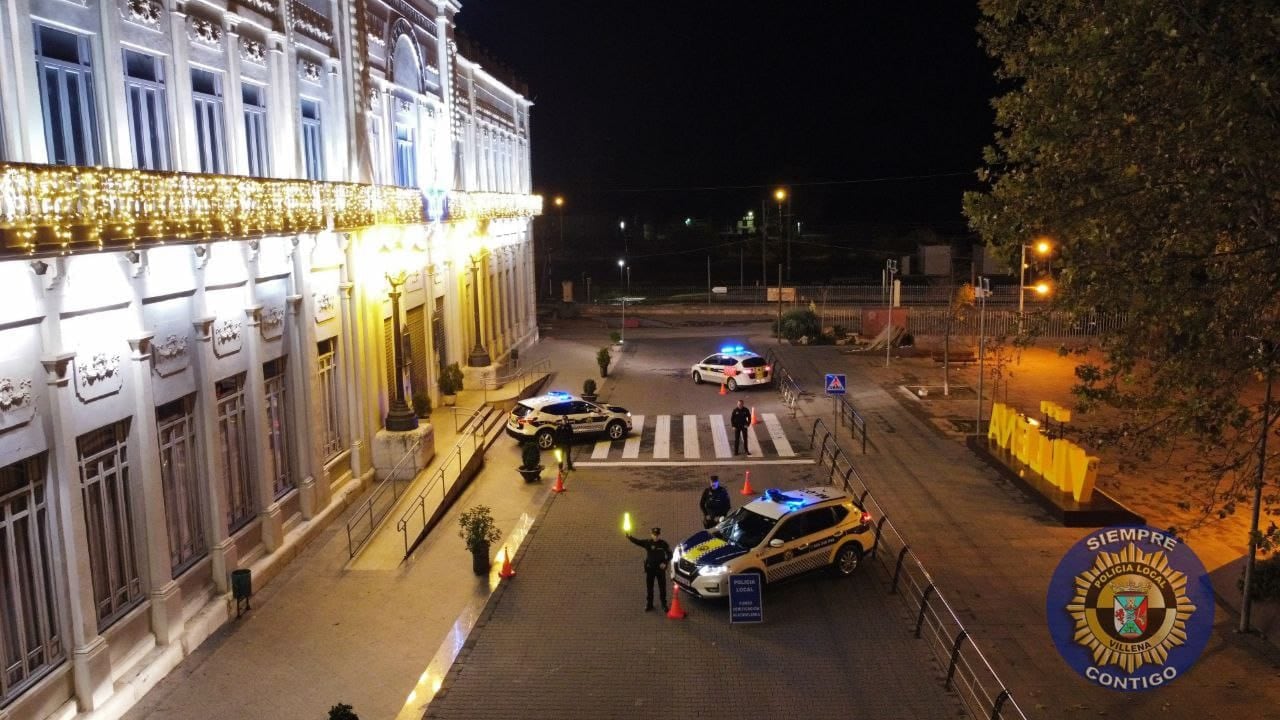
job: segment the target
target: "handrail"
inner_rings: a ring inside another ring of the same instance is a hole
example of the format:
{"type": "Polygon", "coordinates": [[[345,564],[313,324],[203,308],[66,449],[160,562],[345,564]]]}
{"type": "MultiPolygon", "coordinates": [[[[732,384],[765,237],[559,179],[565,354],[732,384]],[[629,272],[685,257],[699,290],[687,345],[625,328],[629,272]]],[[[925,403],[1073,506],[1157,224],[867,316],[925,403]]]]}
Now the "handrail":
{"type": "MultiPolygon", "coordinates": [[[[784,403],[792,410],[792,417],[796,416],[796,401],[803,392],[791,373],[783,365],[774,349],[770,348],[766,354],[766,362],[773,368],[775,384],[782,395],[784,403]]],[[[847,415],[853,438],[861,438],[862,453],[866,454],[867,440],[867,423],[845,396],[836,396],[838,400],[836,416],[839,426],[843,426],[847,415]]]]}
{"type": "Polygon", "coordinates": [[[398,498],[399,483],[413,481],[413,472],[406,478],[401,478],[401,467],[420,450],[422,439],[420,435],[392,469],[386,478],[378,484],[367,500],[356,509],[346,523],[349,557],[353,558],[358,551],[372,536],[376,526],[394,507],[398,498]],[[357,541],[353,541],[353,528],[364,523],[363,518],[367,516],[368,531],[357,541]],[[378,500],[385,495],[389,485],[392,495],[391,501],[380,513],[376,508],[378,500]]]}
{"type": "Polygon", "coordinates": [[[462,453],[464,445],[471,443],[472,456],[483,440],[486,430],[484,421],[473,425],[468,432],[458,440],[451,451],[440,463],[439,467],[413,501],[401,516],[396,525],[397,529],[402,535],[406,558],[409,553],[409,544],[408,521],[416,511],[421,515],[422,526],[425,528],[427,520],[425,509],[425,500],[438,483],[442,502],[447,495],[449,487],[445,474],[456,458],[458,466],[454,480],[460,477],[465,464],[462,453]]]}
{"type": "Polygon", "coordinates": [[[528,367],[522,368],[506,375],[496,375],[486,379],[482,386],[485,393],[483,401],[487,402],[487,391],[496,390],[514,381],[518,384],[518,390],[523,391],[533,376],[540,373],[551,374],[551,363],[550,358],[541,358],[528,367]]]}
{"type": "Polygon", "coordinates": [[[482,405],[476,408],[465,408],[455,406],[451,408],[455,427],[455,433],[460,432],[460,428],[465,427],[480,416],[487,406],[482,405]],[[459,413],[463,411],[469,412],[468,418],[459,425],[458,420],[459,413]]]}
{"type": "Polygon", "coordinates": [[[821,418],[816,418],[811,430],[810,449],[818,444],[817,462],[829,465],[828,483],[834,484],[838,474],[845,491],[857,498],[862,508],[878,519],[874,525],[875,539],[867,554],[892,576],[889,593],[901,596],[915,615],[914,637],[925,640],[938,662],[948,667],[944,688],[956,691],[970,714],[976,718],[1027,720],[1025,715],[939,590],[938,586],[843,452],[835,436],[821,418]],[[818,441],[819,427],[823,437],[818,441]]]}

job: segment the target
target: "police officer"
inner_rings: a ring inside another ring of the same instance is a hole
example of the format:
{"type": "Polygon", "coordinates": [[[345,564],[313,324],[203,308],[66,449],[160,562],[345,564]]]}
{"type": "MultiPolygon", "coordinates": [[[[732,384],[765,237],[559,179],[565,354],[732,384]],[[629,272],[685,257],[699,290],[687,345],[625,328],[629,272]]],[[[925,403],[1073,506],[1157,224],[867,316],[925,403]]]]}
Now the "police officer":
{"type": "Polygon", "coordinates": [[[704,528],[709,528],[730,511],[730,500],[726,489],[721,487],[718,476],[712,475],[710,479],[710,486],[704,489],[700,501],[700,508],[704,517],[704,528]]]}
{"type": "Polygon", "coordinates": [[[653,599],[654,583],[658,585],[663,611],[668,610],[667,593],[666,588],[667,576],[666,569],[671,556],[671,549],[668,543],[660,538],[661,532],[661,527],[652,527],[651,532],[651,538],[647,540],[641,540],[627,534],[627,539],[634,544],[645,549],[646,553],[644,565],[646,575],[647,601],[645,609],[646,613],[653,610],[653,599]]]}
{"type": "Polygon", "coordinates": [[[738,454],[739,439],[746,451],[746,455],[750,456],[747,430],[750,424],[750,412],[745,406],[743,400],[738,400],[737,406],[732,412],[730,418],[732,427],[734,428],[734,455],[738,454]]]}
{"type": "Polygon", "coordinates": [[[561,451],[562,455],[561,467],[571,471],[574,469],[571,454],[574,431],[572,425],[567,417],[562,417],[554,432],[554,439],[561,451]]]}

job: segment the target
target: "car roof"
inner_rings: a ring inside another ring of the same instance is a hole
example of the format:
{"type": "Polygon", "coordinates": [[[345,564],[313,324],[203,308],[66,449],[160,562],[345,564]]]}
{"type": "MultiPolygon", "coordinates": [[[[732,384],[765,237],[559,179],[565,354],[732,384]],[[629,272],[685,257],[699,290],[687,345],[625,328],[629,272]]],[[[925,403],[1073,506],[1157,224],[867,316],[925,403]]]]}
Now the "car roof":
{"type": "Polygon", "coordinates": [[[536,409],[555,403],[578,400],[578,397],[564,391],[553,391],[542,395],[533,397],[519,401],[520,404],[536,409]]]}
{"type": "Polygon", "coordinates": [[[758,514],[777,520],[789,514],[824,502],[836,500],[838,501],[851,500],[850,496],[831,486],[817,486],[803,489],[784,491],[776,489],[768,489],[763,495],[747,504],[746,508],[758,514]]]}
{"type": "Polygon", "coordinates": [[[710,355],[725,355],[739,360],[750,357],[759,357],[759,355],[751,351],[740,345],[733,346],[724,346],[710,355]]]}

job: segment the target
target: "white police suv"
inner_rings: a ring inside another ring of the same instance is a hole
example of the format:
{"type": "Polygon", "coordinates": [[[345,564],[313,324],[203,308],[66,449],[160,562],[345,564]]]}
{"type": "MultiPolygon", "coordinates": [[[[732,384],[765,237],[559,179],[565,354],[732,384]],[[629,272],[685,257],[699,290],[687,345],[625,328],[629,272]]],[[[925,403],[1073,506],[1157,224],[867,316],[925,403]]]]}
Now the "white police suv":
{"type": "Polygon", "coordinates": [[[706,382],[725,384],[729,391],[735,391],[742,386],[769,384],[772,380],[772,369],[764,358],[740,345],[722,347],[718,353],[710,355],[692,366],[691,375],[695,384],[706,382]]]}
{"type": "Polygon", "coordinates": [[[848,495],[829,485],[791,491],[769,490],[762,496],[734,510],[713,528],[696,533],[674,548],[671,574],[678,587],[699,597],[727,597],[730,574],[756,573],[769,583],[816,569],[829,567],[838,575],[847,576],[853,573],[875,540],[872,518],[848,495]]]}
{"type": "Polygon", "coordinates": [[[566,392],[557,391],[519,401],[510,413],[506,427],[507,434],[520,441],[534,440],[540,449],[547,450],[555,446],[554,429],[561,419],[567,417],[572,425],[576,437],[603,434],[613,441],[625,437],[632,429],[631,415],[625,408],[589,402],[566,392]]]}

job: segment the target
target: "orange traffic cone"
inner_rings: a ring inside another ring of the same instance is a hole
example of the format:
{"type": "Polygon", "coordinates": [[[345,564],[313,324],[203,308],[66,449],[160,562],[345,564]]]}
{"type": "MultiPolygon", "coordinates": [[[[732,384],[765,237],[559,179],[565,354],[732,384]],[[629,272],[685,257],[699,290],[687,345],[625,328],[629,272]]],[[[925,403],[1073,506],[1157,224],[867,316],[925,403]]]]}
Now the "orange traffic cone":
{"type": "Polygon", "coordinates": [[[563,470],[558,471],[556,481],[552,489],[553,492],[557,493],[561,493],[566,491],[563,480],[563,470]]]}
{"type": "Polygon", "coordinates": [[[750,481],[750,470],[746,470],[745,475],[744,484],[741,490],[741,494],[745,496],[754,494],[754,491],[751,486],[750,481]]]}
{"type": "Polygon", "coordinates": [[[751,409],[751,421],[750,423],[752,427],[758,424],[755,407],[754,409],[754,405],[751,409]]]}
{"type": "Polygon", "coordinates": [[[504,545],[503,552],[503,566],[498,576],[505,579],[515,577],[516,574],[511,565],[510,558],[510,552],[504,545]]]}
{"type": "Polygon", "coordinates": [[[686,613],[682,608],[679,600],[681,592],[678,585],[673,583],[673,593],[672,602],[668,610],[666,617],[669,619],[685,619],[686,613]]]}
{"type": "Polygon", "coordinates": [[[725,384],[723,381],[719,391],[720,396],[721,395],[727,395],[727,392],[725,384]]]}

